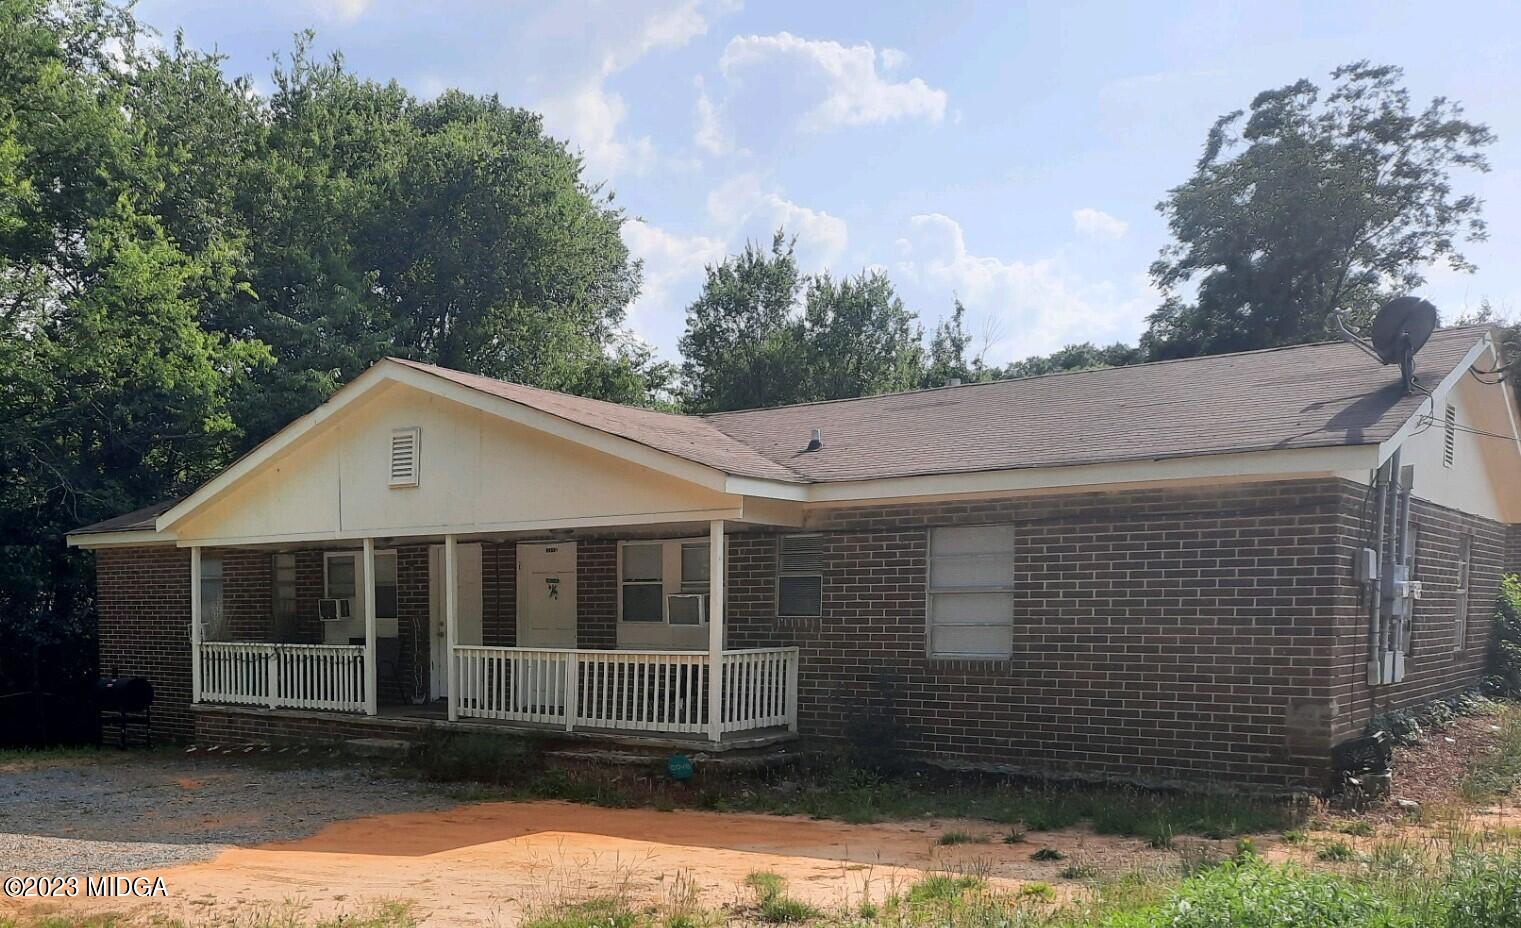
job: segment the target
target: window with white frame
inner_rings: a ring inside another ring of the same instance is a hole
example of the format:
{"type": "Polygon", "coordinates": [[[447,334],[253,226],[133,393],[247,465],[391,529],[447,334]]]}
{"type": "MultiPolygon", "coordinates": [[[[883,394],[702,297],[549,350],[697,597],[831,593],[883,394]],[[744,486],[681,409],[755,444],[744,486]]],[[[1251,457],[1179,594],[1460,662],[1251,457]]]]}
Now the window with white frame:
{"type": "Polygon", "coordinates": [[[777,586],[777,615],[784,618],[795,617],[820,617],[822,613],[822,587],[824,535],[782,535],[778,541],[777,586]]]}
{"type": "Polygon", "coordinates": [[[1004,659],[1011,656],[1014,603],[1014,553],[1015,531],[1012,525],[938,527],[931,530],[929,542],[927,617],[928,654],[935,657],[986,659],[1004,659]]]}
{"type": "Polygon", "coordinates": [[[1466,534],[1460,538],[1455,595],[1454,650],[1463,650],[1466,646],[1470,593],[1472,554],[1472,536],[1466,534]]]}
{"type": "Polygon", "coordinates": [[[709,611],[710,571],[709,543],[705,542],[686,542],[680,544],[680,590],[682,595],[669,601],[669,620],[672,625],[700,625],[705,623],[709,611]]]}
{"type": "Polygon", "coordinates": [[[664,621],[664,545],[659,542],[624,543],[621,548],[620,620],[624,622],[659,623],[664,621]]]}
{"type": "Polygon", "coordinates": [[[654,540],[650,541],[628,541],[620,544],[620,585],[619,620],[625,623],[652,624],[664,623],[674,626],[698,626],[707,624],[710,590],[709,542],[693,540],[654,540]]]}
{"type": "MultiPolygon", "coordinates": [[[[324,598],[350,599],[355,606],[351,619],[363,622],[363,613],[358,607],[358,587],[360,571],[361,553],[329,553],[325,559],[324,598]]],[[[397,574],[397,560],[395,551],[378,551],[374,553],[375,573],[374,591],[377,620],[395,621],[399,613],[399,597],[397,574]]]]}

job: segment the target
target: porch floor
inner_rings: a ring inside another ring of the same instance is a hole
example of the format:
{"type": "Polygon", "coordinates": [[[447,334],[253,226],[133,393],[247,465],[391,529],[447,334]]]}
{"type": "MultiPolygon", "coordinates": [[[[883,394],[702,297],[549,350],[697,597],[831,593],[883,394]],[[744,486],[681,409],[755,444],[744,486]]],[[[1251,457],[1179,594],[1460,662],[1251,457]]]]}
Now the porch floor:
{"type": "MultiPolygon", "coordinates": [[[[417,705],[401,704],[380,706],[377,716],[320,710],[280,709],[214,704],[193,705],[195,711],[270,721],[284,719],[300,722],[329,721],[349,727],[372,727],[380,734],[422,733],[436,731],[509,733],[514,732],[542,734],[559,740],[588,742],[633,747],[678,749],[717,752],[760,748],[795,740],[799,736],[784,726],[725,733],[716,745],[701,733],[657,733],[583,727],[567,732],[561,726],[502,720],[466,719],[450,722],[443,701],[417,705]]],[[[278,734],[278,725],[263,725],[273,732],[278,734]]]]}

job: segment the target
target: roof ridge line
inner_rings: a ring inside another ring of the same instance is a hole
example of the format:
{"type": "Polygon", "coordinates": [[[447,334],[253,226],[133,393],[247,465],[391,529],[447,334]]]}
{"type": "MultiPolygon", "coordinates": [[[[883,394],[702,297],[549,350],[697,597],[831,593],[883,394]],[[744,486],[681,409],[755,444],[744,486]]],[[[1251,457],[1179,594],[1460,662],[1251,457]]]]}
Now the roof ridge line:
{"type": "MultiPolygon", "coordinates": [[[[1108,373],[1215,359],[1252,356],[1276,352],[1344,344],[1346,340],[1333,338],[1320,341],[1276,346],[1243,351],[1154,360],[1132,364],[1065,370],[934,387],[925,387],[861,396],[809,401],[765,407],[754,407],[699,414],[694,417],[711,421],[718,417],[844,403],[981,387],[1051,378],[1108,373]]],[[[1472,329],[1489,329],[1495,327],[1489,323],[1474,323],[1469,325],[1440,328],[1434,333],[1451,333],[1472,329]]]]}

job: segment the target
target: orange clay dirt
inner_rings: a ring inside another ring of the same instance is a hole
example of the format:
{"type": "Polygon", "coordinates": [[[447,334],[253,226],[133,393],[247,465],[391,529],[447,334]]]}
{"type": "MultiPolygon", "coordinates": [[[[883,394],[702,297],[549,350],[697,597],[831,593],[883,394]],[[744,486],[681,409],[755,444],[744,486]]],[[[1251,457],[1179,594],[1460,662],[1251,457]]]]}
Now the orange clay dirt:
{"type": "Polygon", "coordinates": [[[990,823],[928,819],[906,824],[853,825],[782,816],[602,808],[554,802],[492,802],[342,821],[296,842],[227,850],[210,861],[146,872],[164,877],[170,898],[150,900],[101,899],[37,905],[39,911],[61,909],[117,912],[133,920],[167,917],[199,922],[295,912],[302,921],[362,911],[378,900],[407,900],[420,923],[431,926],[515,925],[524,915],[554,904],[618,895],[637,905],[667,905],[695,889],[702,905],[739,908],[751,899],[742,882],[753,871],[770,871],[787,878],[789,894],[828,909],[858,906],[864,897],[879,901],[930,872],[975,873],[1009,890],[1034,879],[1052,883],[1065,898],[1081,886],[1059,878],[1060,870],[1072,864],[1094,864],[1111,873],[1134,867],[1175,867],[1176,852],[1153,850],[1137,839],[1102,837],[1083,830],[1033,833],[1020,843],[1004,844],[1005,831],[990,823]],[[936,839],[951,829],[985,837],[986,842],[939,846],[936,839]],[[1063,862],[1037,862],[1030,855],[1044,846],[1063,852],[1063,862]]]}

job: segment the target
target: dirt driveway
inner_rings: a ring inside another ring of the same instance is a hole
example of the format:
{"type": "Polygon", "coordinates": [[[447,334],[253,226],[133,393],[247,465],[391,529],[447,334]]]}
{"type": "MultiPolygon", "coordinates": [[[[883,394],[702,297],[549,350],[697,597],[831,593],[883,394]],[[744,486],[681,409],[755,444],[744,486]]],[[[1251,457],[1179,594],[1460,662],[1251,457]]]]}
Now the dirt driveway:
{"type": "Polygon", "coordinates": [[[883,825],[850,825],[792,817],[601,808],[552,802],[450,804],[424,787],[355,770],[274,770],[163,757],[149,761],[0,773],[0,831],[5,832],[0,868],[8,875],[24,868],[61,872],[131,872],[163,876],[170,897],[143,902],[117,899],[34,904],[206,921],[297,907],[310,919],[356,911],[382,898],[408,900],[424,925],[515,925],[526,910],[561,902],[619,893],[639,903],[662,904],[694,891],[705,905],[717,907],[740,902],[744,877],[757,869],[787,877],[792,894],[829,908],[884,898],[930,872],[972,872],[1011,887],[1032,879],[1074,887],[1059,874],[1069,864],[1100,863],[1106,871],[1171,864],[1173,854],[1150,849],[1138,840],[1099,837],[1079,830],[1032,835],[1023,843],[1005,844],[997,825],[939,820],[883,825]],[[63,820],[29,799],[58,800],[61,783],[87,788],[63,820]],[[950,829],[986,836],[987,842],[940,846],[937,840],[950,829]],[[1062,862],[1031,860],[1041,846],[1063,851],[1062,862]],[[120,867],[136,853],[144,863],[120,867]]]}

